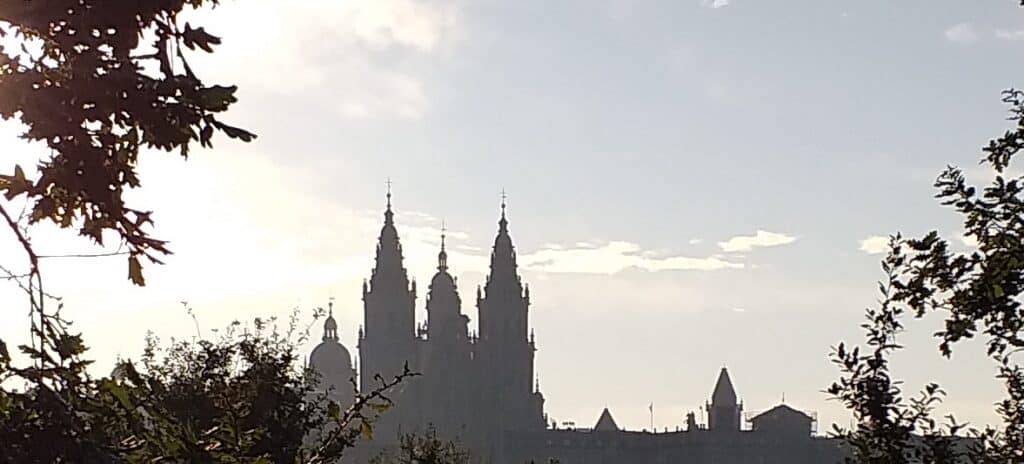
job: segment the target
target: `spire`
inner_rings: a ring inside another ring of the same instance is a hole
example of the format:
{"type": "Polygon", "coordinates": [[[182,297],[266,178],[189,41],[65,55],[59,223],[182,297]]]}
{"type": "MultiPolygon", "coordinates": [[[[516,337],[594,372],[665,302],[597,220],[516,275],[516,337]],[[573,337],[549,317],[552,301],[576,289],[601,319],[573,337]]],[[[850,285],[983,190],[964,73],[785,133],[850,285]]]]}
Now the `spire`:
{"type": "Polygon", "coordinates": [[[333,317],[333,297],[331,297],[329,303],[329,314],[324,324],[324,333],[322,339],[324,341],[338,341],[337,328],[337,323],[333,317]]]}
{"type": "Polygon", "coordinates": [[[442,222],[441,235],[441,248],[438,257],[438,268],[437,268],[439,272],[446,272],[448,268],[447,263],[447,255],[445,247],[446,232],[446,228],[443,220],[442,222]]]}
{"type": "Polygon", "coordinates": [[[389,176],[384,183],[387,184],[387,209],[384,210],[384,223],[385,225],[389,224],[393,226],[394,222],[393,218],[395,214],[391,212],[391,179],[389,176]]]}
{"type": "Polygon", "coordinates": [[[619,428],[614,420],[611,415],[607,407],[605,407],[593,429],[595,431],[618,431],[619,428]]]}
{"type": "Polygon", "coordinates": [[[506,204],[507,194],[503,188],[501,195],[501,214],[499,222],[499,233],[503,233],[507,234],[506,204]]]}
{"type": "Polygon", "coordinates": [[[391,182],[389,178],[387,185],[385,218],[380,234],[376,251],[375,266],[369,284],[371,290],[382,284],[381,279],[383,278],[395,284],[397,288],[405,289],[409,284],[407,275],[403,266],[402,249],[394,222],[391,199],[391,182]]]}
{"type": "Polygon", "coordinates": [[[730,377],[726,367],[722,367],[712,395],[712,404],[716,406],[737,406],[737,396],[730,377]]]}
{"type": "Polygon", "coordinates": [[[515,252],[508,229],[508,223],[506,215],[506,201],[507,195],[503,189],[501,204],[501,213],[498,232],[495,241],[491,257],[490,270],[490,275],[488,279],[488,287],[490,287],[490,281],[497,279],[504,280],[511,278],[514,282],[516,289],[515,293],[519,295],[522,290],[521,285],[516,274],[516,257],[515,252]]]}

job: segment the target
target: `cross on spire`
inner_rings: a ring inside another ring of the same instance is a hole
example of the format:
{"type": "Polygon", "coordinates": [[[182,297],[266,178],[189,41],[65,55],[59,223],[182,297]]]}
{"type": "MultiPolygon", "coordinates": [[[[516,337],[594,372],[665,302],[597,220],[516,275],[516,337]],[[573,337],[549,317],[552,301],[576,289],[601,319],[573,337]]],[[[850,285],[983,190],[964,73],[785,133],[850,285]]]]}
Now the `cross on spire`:
{"type": "Polygon", "coordinates": [[[446,224],[444,219],[442,219],[441,230],[441,249],[443,252],[445,248],[446,228],[446,224]]]}
{"type": "Polygon", "coordinates": [[[504,221],[506,216],[506,206],[507,194],[504,188],[503,188],[501,192],[501,217],[502,221],[504,221]]]}
{"type": "Polygon", "coordinates": [[[445,248],[446,231],[447,231],[446,225],[444,220],[442,218],[441,237],[441,248],[438,257],[438,270],[442,272],[447,271],[447,254],[445,248]]]}

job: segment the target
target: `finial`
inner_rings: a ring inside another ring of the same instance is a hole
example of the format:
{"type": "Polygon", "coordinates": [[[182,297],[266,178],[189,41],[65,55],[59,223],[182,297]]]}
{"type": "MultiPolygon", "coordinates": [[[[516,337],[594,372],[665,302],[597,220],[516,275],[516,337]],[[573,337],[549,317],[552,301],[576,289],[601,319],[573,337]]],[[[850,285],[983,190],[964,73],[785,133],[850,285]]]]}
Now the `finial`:
{"type": "Polygon", "coordinates": [[[329,317],[333,317],[333,304],[335,299],[334,296],[330,296],[329,299],[329,317]]]}
{"type": "Polygon", "coordinates": [[[392,182],[389,176],[386,181],[386,191],[387,207],[389,211],[391,208],[391,200],[392,192],[391,194],[392,182]]]}
{"type": "Polygon", "coordinates": [[[438,269],[441,273],[447,270],[447,254],[445,248],[446,228],[444,220],[442,220],[441,235],[441,249],[438,256],[438,269]]]}
{"type": "Polygon", "coordinates": [[[501,213],[503,218],[505,217],[506,203],[507,195],[506,191],[502,188],[501,195],[501,208],[502,212],[501,213]]]}

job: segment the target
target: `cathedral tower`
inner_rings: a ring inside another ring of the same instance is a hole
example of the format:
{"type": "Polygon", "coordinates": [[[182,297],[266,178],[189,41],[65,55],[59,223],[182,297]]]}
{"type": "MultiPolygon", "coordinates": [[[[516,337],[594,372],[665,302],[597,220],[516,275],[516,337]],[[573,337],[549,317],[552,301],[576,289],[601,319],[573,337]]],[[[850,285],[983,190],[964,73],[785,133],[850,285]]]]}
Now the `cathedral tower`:
{"type": "Polygon", "coordinates": [[[478,351],[480,355],[482,380],[487,386],[484,393],[484,404],[492,405],[499,430],[519,429],[524,430],[544,427],[542,396],[533,388],[535,345],[528,331],[529,289],[524,287],[517,272],[516,253],[510,237],[503,198],[498,231],[491,254],[490,271],[482,291],[478,288],[477,302],[479,315],[479,332],[478,351]]]}
{"type": "Polygon", "coordinates": [[[403,261],[402,249],[395,226],[391,206],[391,193],[389,187],[383,226],[377,243],[375,266],[368,282],[363,283],[364,320],[365,328],[360,335],[359,345],[361,370],[360,375],[361,391],[366,392],[373,390],[380,383],[374,379],[377,374],[389,381],[401,372],[407,363],[415,371],[417,362],[415,339],[415,282],[410,283],[403,261]]]}
{"type": "Polygon", "coordinates": [[[711,401],[707,406],[709,425],[710,430],[718,432],[739,431],[741,423],[742,403],[737,404],[737,396],[727,369],[724,366],[721,370],[712,395],[711,401]]]}
{"type": "Polygon", "coordinates": [[[437,270],[430,283],[426,305],[428,319],[427,324],[427,338],[423,362],[422,393],[420,400],[427,409],[424,419],[447,438],[456,438],[450,435],[458,435],[469,425],[472,410],[467,403],[472,391],[471,364],[471,349],[468,333],[469,318],[461,312],[461,301],[455,280],[448,271],[447,253],[445,247],[445,235],[443,230],[437,270]]]}

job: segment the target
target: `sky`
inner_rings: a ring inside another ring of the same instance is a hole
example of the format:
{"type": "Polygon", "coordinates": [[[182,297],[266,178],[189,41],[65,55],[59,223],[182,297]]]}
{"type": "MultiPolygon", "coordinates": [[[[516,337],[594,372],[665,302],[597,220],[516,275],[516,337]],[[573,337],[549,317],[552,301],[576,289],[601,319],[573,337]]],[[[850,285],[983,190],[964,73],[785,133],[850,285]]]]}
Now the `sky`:
{"type": "MultiPolygon", "coordinates": [[[[260,135],[250,145],[224,139],[184,160],[175,154],[147,153],[140,168],[144,187],[130,194],[136,205],[155,210],[155,235],[170,240],[173,253],[163,266],[148,266],[146,288],[131,287],[123,257],[43,260],[48,291],[63,297],[66,314],[82,331],[101,372],[117,357],[138,357],[147,330],[164,339],[204,336],[236,319],[310,313],[333,297],[342,342],[352,349],[361,319],[360,282],[369,275],[389,177],[409,274],[420,282],[417,316],[424,320],[425,288],[435,269],[442,219],[449,230],[449,263],[460,284],[465,312],[475,321],[471,295],[485,275],[503,190],[507,191],[510,229],[532,297],[531,324],[537,339],[537,370],[550,418],[590,427],[605,406],[626,429],[649,428],[651,402],[656,429],[674,428],[709,398],[718,370],[726,365],[748,412],[763,411],[781,402],[818,414],[820,432],[849,421],[849,415],[823,391],[838,375],[827,354],[839,341],[859,342],[862,311],[875,303],[885,237],[898,231],[912,236],[936,229],[966,251],[956,216],[933,200],[932,180],[948,164],[963,166],[973,182],[985,182],[990,174],[977,165],[981,146],[1008,127],[999,93],[1024,78],[1024,15],[1012,1],[690,0],[659,1],[333,0],[228,0],[212,11],[189,14],[190,20],[224,39],[214,55],[192,57],[193,68],[210,83],[238,84],[240,100],[224,119],[260,135]]],[[[895,372],[912,392],[934,379],[949,393],[942,409],[976,426],[992,422],[1000,388],[978,343],[960,345],[951,360],[941,359],[931,335],[942,323],[934,317],[908,323],[907,349],[895,356],[895,372]]],[[[42,255],[102,250],[49,225],[32,228],[33,243],[42,255]]],[[[24,341],[28,325],[15,287],[0,287],[9,316],[0,326],[0,339],[24,341]]],[[[17,141],[17,126],[0,126],[0,142],[9,162],[31,163],[40,150],[17,141]]],[[[14,268],[21,257],[9,241],[0,241],[0,256],[14,268]]]]}

